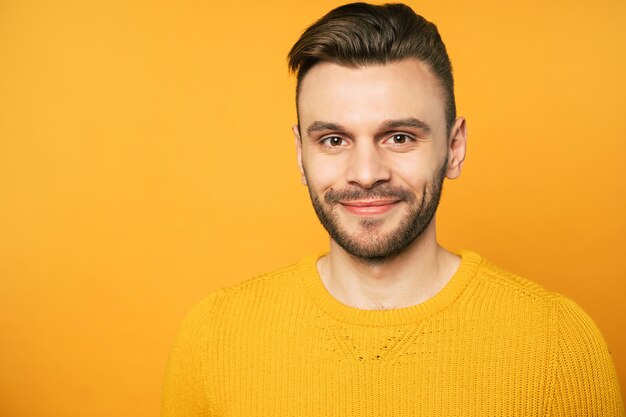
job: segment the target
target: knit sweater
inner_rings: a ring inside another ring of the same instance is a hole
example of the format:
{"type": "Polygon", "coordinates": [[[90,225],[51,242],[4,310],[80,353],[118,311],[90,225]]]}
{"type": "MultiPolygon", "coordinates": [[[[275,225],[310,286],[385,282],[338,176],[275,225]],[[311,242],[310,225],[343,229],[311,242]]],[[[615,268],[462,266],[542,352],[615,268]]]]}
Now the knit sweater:
{"type": "Polygon", "coordinates": [[[255,278],[234,287],[214,291],[188,314],[180,329],[169,360],[163,396],[163,417],[228,416],[357,416],[361,417],[408,416],[538,416],[624,416],[624,407],[609,350],[595,324],[572,300],[548,291],[534,283],[501,270],[474,253],[464,251],[459,269],[440,292],[421,304],[392,310],[363,310],[341,304],[325,288],[316,269],[317,256],[308,257],[288,268],[255,278]]]}

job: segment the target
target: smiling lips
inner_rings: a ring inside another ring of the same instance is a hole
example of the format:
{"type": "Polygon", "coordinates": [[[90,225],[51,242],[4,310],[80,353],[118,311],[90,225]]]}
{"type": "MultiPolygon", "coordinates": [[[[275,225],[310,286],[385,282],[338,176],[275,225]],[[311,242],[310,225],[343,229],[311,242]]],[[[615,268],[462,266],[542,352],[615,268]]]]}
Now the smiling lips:
{"type": "Polygon", "coordinates": [[[348,201],[339,203],[346,208],[346,210],[355,215],[360,216],[373,216],[382,214],[392,209],[401,200],[393,199],[386,199],[384,200],[376,200],[348,201]]]}

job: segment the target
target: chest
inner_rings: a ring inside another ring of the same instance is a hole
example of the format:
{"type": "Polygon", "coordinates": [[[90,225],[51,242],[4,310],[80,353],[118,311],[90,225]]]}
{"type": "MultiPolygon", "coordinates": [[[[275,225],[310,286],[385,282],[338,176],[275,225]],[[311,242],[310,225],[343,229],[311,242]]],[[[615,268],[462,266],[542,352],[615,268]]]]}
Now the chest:
{"type": "Polygon", "coordinates": [[[431,321],[409,326],[365,329],[325,322],[321,320],[281,329],[267,325],[246,329],[245,335],[227,337],[215,353],[216,358],[209,377],[213,382],[211,395],[219,415],[228,416],[264,415],[269,416],[299,415],[304,416],[410,416],[542,415],[546,399],[546,386],[550,369],[549,348],[546,335],[517,323],[477,322],[466,319],[452,319],[445,322],[431,321]]]}

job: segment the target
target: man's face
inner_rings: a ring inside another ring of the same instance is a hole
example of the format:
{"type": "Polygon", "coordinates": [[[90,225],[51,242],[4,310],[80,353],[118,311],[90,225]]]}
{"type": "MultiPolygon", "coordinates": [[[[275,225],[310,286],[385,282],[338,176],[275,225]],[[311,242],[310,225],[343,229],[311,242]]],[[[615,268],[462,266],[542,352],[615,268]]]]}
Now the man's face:
{"type": "MultiPolygon", "coordinates": [[[[401,253],[432,224],[445,176],[457,177],[463,159],[451,169],[448,154],[456,161],[454,140],[449,140],[446,129],[444,97],[436,78],[426,66],[414,58],[382,65],[352,68],[330,63],[319,63],[307,73],[300,86],[299,103],[300,127],[294,126],[300,167],[318,217],[334,241],[350,254],[369,263],[381,262],[401,253]]],[[[465,126],[457,121],[450,137],[458,136],[461,124],[464,154],[465,126]]]]}

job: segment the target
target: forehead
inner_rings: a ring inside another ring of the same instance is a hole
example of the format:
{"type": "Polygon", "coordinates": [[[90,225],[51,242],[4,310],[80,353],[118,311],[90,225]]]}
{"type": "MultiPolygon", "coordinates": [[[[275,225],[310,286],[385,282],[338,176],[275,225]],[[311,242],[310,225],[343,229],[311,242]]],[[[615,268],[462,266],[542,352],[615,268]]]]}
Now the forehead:
{"type": "Polygon", "coordinates": [[[434,131],[445,129],[445,121],[443,91],[438,80],[427,65],[416,59],[406,59],[385,64],[351,67],[325,62],[315,65],[305,76],[300,85],[298,105],[301,127],[305,129],[309,124],[320,120],[334,122],[347,126],[355,126],[366,127],[380,123],[381,121],[413,117],[428,123],[434,131]]]}

